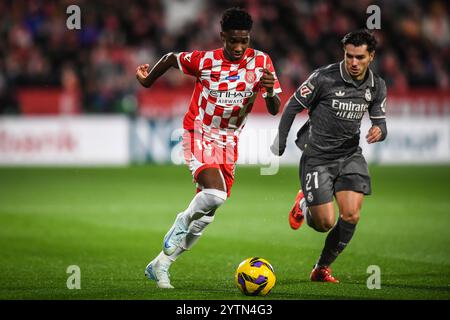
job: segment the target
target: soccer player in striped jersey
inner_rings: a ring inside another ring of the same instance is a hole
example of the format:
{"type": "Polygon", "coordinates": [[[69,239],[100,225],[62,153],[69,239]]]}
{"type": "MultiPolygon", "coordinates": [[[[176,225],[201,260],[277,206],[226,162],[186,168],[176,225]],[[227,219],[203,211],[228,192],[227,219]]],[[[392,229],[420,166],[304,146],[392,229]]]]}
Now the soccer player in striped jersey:
{"type": "Polygon", "coordinates": [[[170,68],[177,68],[184,74],[196,77],[196,82],[190,104],[183,121],[185,132],[183,136],[183,145],[184,157],[197,185],[197,192],[188,207],[177,215],[175,222],[164,238],[162,252],[148,264],[144,273],[149,279],[155,280],[159,288],[173,288],[170,282],[168,270],[171,264],[185,251],[190,249],[202,234],[205,229],[214,219],[216,210],[228,199],[234,180],[235,161],[237,161],[238,139],[258,93],[262,92],[268,112],[274,116],[278,113],[280,105],[278,94],[281,90],[271,58],[265,53],[249,47],[251,30],[253,22],[251,17],[245,10],[238,8],[230,8],[222,14],[220,36],[223,43],[223,48],[207,51],[168,53],[149,71],[149,64],[139,65],[136,71],[137,80],[147,89],[170,68]]]}

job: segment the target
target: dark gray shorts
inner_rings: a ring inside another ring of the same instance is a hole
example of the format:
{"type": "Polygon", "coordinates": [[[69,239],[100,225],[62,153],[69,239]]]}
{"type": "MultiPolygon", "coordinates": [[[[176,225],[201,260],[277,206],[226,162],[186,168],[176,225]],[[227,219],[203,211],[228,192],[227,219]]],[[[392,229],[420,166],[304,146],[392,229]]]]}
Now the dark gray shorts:
{"type": "Polygon", "coordinates": [[[362,193],[366,195],[371,194],[371,180],[369,175],[367,163],[360,151],[358,151],[350,156],[326,162],[313,158],[307,156],[303,154],[300,160],[300,179],[303,191],[308,205],[317,205],[331,202],[335,193],[339,191],[349,190],[362,193]]]}

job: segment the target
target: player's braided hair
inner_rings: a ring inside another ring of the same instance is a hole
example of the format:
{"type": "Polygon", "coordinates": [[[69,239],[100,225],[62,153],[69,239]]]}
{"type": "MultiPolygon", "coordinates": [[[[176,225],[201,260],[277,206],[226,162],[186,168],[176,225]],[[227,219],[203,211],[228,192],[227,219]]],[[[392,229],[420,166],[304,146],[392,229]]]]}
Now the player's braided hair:
{"type": "Polygon", "coordinates": [[[360,46],[366,44],[368,52],[372,53],[375,49],[377,44],[377,41],[373,35],[369,30],[365,29],[361,29],[349,33],[345,35],[341,41],[344,47],[348,44],[352,44],[355,46],[360,46]]]}
{"type": "Polygon", "coordinates": [[[246,30],[250,31],[253,25],[253,21],[250,15],[243,9],[236,7],[228,9],[223,13],[221,21],[221,25],[222,31],[237,30],[246,30]]]}

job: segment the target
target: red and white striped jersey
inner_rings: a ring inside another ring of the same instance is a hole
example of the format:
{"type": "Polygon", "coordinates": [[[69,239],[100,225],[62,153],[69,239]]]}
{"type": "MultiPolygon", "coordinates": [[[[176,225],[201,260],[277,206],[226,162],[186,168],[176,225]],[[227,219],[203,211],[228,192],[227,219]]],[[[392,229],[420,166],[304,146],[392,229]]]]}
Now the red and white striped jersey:
{"type": "Polygon", "coordinates": [[[266,89],[259,83],[263,73],[263,68],[267,68],[275,77],[274,91],[278,94],[282,91],[276,75],[272,61],[268,55],[260,51],[248,48],[239,61],[230,61],[226,59],[222,48],[210,51],[181,52],[177,56],[179,67],[184,74],[195,76],[197,79],[189,108],[184,118],[183,125],[184,129],[200,131],[203,136],[222,145],[226,142],[237,141],[238,136],[245,124],[246,119],[251,110],[257,94],[260,90],[264,94],[266,89]]]}

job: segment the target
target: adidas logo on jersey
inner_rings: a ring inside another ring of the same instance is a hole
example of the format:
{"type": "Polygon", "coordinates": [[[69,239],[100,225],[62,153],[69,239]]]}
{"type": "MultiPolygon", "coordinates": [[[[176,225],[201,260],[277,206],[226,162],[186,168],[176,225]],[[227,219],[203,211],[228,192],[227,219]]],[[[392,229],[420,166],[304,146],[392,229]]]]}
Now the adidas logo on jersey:
{"type": "Polygon", "coordinates": [[[339,97],[341,97],[345,95],[345,92],[341,91],[337,91],[339,92],[335,92],[335,95],[339,97]]]}

